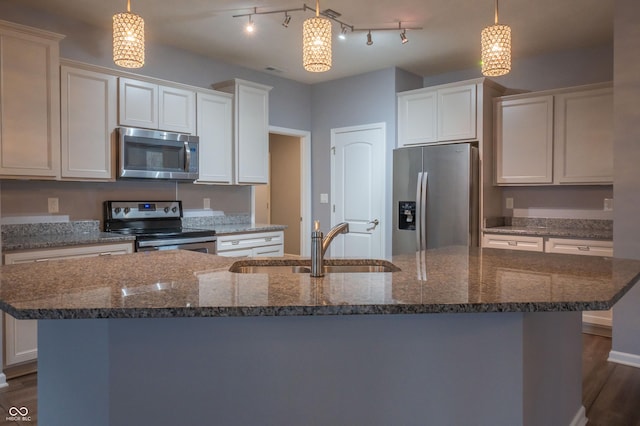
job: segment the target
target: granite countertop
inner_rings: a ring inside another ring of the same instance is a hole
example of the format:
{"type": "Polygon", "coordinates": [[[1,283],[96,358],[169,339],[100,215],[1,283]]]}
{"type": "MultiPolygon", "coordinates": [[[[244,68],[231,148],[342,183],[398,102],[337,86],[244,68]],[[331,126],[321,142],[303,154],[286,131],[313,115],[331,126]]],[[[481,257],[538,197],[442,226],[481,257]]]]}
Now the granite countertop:
{"type": "Polygon", "coordinates": [[[277,231],[285,230],[288,226],[273,224],[263,224],[241,223],[236,223],[234,224],[224,224],[208,225],[198,226],[198,228],[215,230],[217,235],[229,235],[241,233],[277,231]]]}
{"type": "Polygon", "coordinates": [[[95,220],[80,221],[53,223],[39,223],[2,226],[2,251],[27,250],[53,248],[91,244],[104,244],[133,241],[136,236],[99,232],[99,221],[95,220]]]}
{"type": "Polygon", "coordinates": [[[539,236],[546,237],[556,237],[571,238],[586,239],[609,240],[613,240],[613,232],[610,230],[588,229],[570,228],[539,227],[530,226],[499,226],[484,228],[483,231],[487,233],[514,235],[539,236]]]}
{"type": "Polygon", "coordinates": [[[511,217],[507,218],[497,218],[487,219],[487,225],[482,229],[486,233],[536,236],[587,239],[609,240],[613,240],[613,223],[611,220],[595,219],[573,219],[551,218],[523,217],[511,217]]]}
{"type": "MultiPolygon", "coordinates": [[[[5,265],[0,270],[0,308],[18,318],[51,319],[78,318],[115,318],[251,316],[270,316],[500,312],[607,310],[640,278],[640,261],[620,259],[459,247],[427,251],[424,260],[414,254],[394,256],[392,260],[402,271],[391,273],[332,273],[318,279],[302,273],[243,274],[228,272],[234,261],[248,261],[187,251],[162,251],[31,264],[5,265]]],[[[295,264],[308,263],[308,259],[277,258],[277,262],[295,264]]]]}

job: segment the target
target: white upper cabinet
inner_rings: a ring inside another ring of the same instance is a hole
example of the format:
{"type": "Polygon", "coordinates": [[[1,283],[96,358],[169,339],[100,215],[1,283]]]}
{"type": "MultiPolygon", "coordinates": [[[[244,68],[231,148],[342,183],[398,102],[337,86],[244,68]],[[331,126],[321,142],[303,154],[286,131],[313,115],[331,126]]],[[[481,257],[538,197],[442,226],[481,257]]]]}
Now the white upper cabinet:
{"type": "Polygon", "coordinates": [[[495,104],[496,127],[495,132],[495,183],[501,185],[613,184],[613,90],[609,83],[509,96],[498,99],[495,104]]]}
{"type": "Polygon", "coordinates": [[[215,94],[198,92],[196,96],[197,100],[197,134],[200,140],[199,145],[200,151],[199,162],[199,177],[197,182],[204,183],[222,183],[229,184],[233,183],[233,136],[232,132],[233,120],[233,100],[231,95],[224,93],[215,94]]]}
{"type": "Polygon", "coordinates": [[[549,184],[553,182],[553,96],[539,96],[522,99],[506,100],[497,100],[496,105],[496,127],[495,131],[496,143],[496,184],[549,184]]]}
{"type": "Polygon", "coordinates": [[[32,177],[50,179],[58,178],[60,174],[60,96],[59,65],[59,42],[64,36],[0,20],[0,121],[0,174],[4,177],[32,177]]]}
{"type": "Polygon", "coordinates": [[[592,184],[613,182],[613,89],[609,87],[557,95],[555,99],[555,181],[560,184],[573,183],[579,183],[592,184]]]}
{"type": "Polygon", "coordinates": [[[61,69],[61,126],[62,178],[100,180],[110,180],[114,178],[115,130],[117,123],[117,76],[111,75],[71,66],[63,65],[61,69]]]}
{"type": "Polygon", "coordinates": [[[442,141],[476,139],[476,112],[477,108],[476,99],[476,84],[439,89],[438,92],[438,140],[442,141]]]}
{"type": "Polygon", "coordinates": [[[158,128],[162,130],[166,130],[184,133],[195,134],[196,130],[196,96],[195,92],[171,87],[158,86],[159,98],[159,121],[158,128]]]}
{"type": "Polygon", "coordinates": [[[195,92],[187,90],[126,78],[119,78],[119,124],[123,126],[137,127],[194,134],[196,130],[195,111],[195,92]]]}
{"type": "Polygon", "coordinates": [[[449,141],[464,140],[474,140],[477,136],[477,89],[476,84],[457,84],[438,87],[432,87],[404,92],[398,94],[398,147],[449,141]]]}
{"type": "Polygon", "coordinates": [[[234,171],[235,183],[242,184],[267,184],[269,179],[269,145],[268,112],[270,87],[247,81],[236,79],[215,85],[215,89],[234,94],[234,150],[235,164],[234,171]]]}

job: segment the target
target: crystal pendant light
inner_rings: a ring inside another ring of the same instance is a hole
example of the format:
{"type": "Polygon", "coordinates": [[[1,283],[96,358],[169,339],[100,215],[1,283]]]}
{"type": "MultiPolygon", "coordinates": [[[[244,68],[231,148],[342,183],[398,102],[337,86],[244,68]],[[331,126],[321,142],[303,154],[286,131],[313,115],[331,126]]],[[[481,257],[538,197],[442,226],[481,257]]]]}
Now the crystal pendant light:
{"type": "Polygon", "coordinates": [[[511,30],[509,26],[498,24],[498,0],[496,0],[495,7],[495,24],[482,30],[481,37],[482,59],[482,74],[485,76],[500,76],[509,73],[511,68],[511,30]]]}
{"type": "Polygon", "coordinates": [[[130,12],[130,0],[127,0],[127,12],[119,13],[113,16],[113,60],[116,65],[127,68],[139,68],[144,65],[145,55],[144,26],[144,20],[138,15],[130,12]]]}
{"type": "Polygon", "coordinates": [[[310,72],[324,72],[330,70],[332,63],[332,48],[331,43],[332,29],[330,20],[319,16],[319,0],[316,0],[316,16],[305,20],[303,24],[303,63],[304,69],[310,72]]]}

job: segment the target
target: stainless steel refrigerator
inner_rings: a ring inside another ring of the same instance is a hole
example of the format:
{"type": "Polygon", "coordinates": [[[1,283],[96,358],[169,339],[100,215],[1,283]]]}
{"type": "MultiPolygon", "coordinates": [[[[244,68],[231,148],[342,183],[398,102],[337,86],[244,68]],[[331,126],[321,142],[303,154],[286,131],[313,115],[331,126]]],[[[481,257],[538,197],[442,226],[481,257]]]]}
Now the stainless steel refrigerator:
{"type": "Polygon", "coordinates": [[[414,253],[421,250],[450,246],[478,246],[478,200],[479,196],[478,179],[478,156],[477,147],[468,143],[460,143],[395,149],[393,157],[393,254],[414,253]]]}

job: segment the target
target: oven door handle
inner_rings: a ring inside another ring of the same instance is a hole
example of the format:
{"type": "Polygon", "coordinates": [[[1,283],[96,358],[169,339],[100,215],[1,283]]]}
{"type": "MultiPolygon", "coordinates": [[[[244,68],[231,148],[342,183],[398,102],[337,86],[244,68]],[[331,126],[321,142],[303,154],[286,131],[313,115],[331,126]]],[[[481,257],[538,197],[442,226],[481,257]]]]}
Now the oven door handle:
{"type": "Polygon", "coordinates": [[[137,243],[138,247],[150,247],[168,245],[176,245],[193,243],[197,243],[216,242],[217,238],[207,237],[190,237],[186,238],[159,239],[138,241],[137,243]]]}

